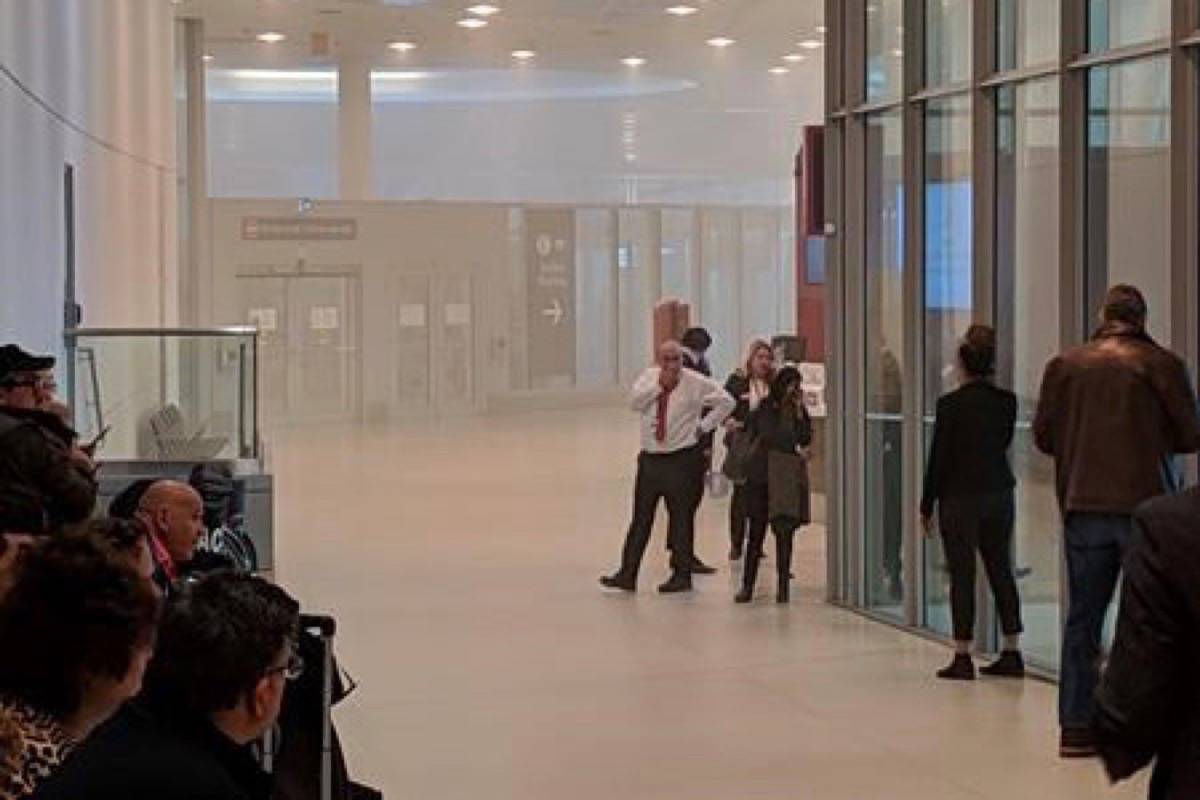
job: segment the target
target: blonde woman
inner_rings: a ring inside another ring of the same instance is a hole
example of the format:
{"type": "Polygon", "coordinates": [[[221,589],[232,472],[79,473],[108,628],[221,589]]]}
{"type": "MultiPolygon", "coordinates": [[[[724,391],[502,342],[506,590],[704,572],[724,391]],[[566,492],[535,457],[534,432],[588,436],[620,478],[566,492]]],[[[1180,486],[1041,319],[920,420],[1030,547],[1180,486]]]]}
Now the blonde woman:
{"type": "MultiPolygon", "coordinates": [[[[755,339],[748,346],[743,366],[730,375],[725,384],[726,391],[733,397],[737,404],[733,413],[726,423],[727,439],[744,430],[749,417],[769,394],[771,382],[775,373],[775,354],[769,343],[762,339],[755,339]]],[[[742,559],[750,528],[757,525],[766,531],[765,501],[755,504],[751,495],[753,491],[746,483],[735,484],[730,505],[730,535],[731,541],[730,560],[742,559]]]]}

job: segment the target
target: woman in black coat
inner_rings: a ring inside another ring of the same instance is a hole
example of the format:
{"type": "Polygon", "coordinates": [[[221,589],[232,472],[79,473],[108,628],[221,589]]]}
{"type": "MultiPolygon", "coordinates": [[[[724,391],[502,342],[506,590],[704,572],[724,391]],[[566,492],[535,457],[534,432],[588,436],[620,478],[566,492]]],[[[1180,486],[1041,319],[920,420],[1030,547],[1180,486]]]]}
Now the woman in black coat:
{"type": "MultiPolygon", "coordinates": [[[[757,439],[758,445],[750,464],[747,486],[753,503],[764,505],[777,548],[777,603],[789,603],[793,544],[796,530],[810,521],[809,486],[807,472],[808,450],[812,442],[812,423],[802,401],[801,377],[796,367],[784,366],[773,378],[768,396],[749,419],[747,430],[757,439]]],[[[743,575],[743,584],[735,602],[748,604],[752,599],[765,531],[752,526],[743,575]]]]}
{"type": "Polygon", "coordinates": [[[963,386],[939,399],[921,506],[922,523],[927,532],[933,531],[933,515],[936,505],[951,582],[951,605],[956,653],[951,665],[938,672],[938,677],[955,680],[973,680],[976,672],[969,651],[974,636],[976,551],[980,552],[996,602],[1004,635],[1004,651],[998,662],[981,670],[987,675],[1020,677],[1025,671],[1018,644],[1022,627],[1020,606],[1011,559],[1015,509],[1014,496],[1015,478],[1007,458],[1013,437],[1017,410],[1016,396],[992,383],[996,356],[996,334],[990,326],[972,325],[959,348],[959,365],[963,379],[963,386]]]}
{"type": "MultiPolygon", "coordinates": [[[[775,372],[775,359],[774,352],[769,343],[761,339],[755,339],[749,344],[744,365],[729,376],[724,387],[737,403],[734,411],[725,423],[727,445],[735,437],[743,434],[750,416],[769,394],[770,384],[775,372]]],[[[757,502],[760,498],[751,498],[754,489],[748,489],[746,483],[736,483],[733,489],[730,507],[730,532],[731,546],[729,557],[732,562],[742,558],[750,527],[759,525],[765,533],[767,525],[765,502],[757,502]],[[756,516],[751,515],[752,510],[760,513],[756,516]]]]}

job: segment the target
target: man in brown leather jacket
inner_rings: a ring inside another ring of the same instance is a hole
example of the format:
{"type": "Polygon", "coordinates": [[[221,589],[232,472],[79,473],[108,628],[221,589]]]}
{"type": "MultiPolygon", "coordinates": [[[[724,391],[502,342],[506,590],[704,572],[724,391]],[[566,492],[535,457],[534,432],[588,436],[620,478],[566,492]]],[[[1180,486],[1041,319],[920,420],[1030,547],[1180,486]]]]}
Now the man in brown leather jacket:
{"type": "Polygon", "coordinates": [[[1069,586],[1069,608],[1064,632],[1060,690],[1061,756],[1086,757],[1096,754],[1089,727],[1094,715],[1103,622],[1119,578],[1122,562],[1131,538],[1133,510],[1143,502],[1177,488],[1170,468],[1173,455],[1200,450],[1200,424],[1196,398],[1183,360],[1156,344],[1146,331],[1147,306],[1139,290],[1122,284],[1109,290],[1102,316],[1102,325],[1092,340],[1053,359],[1046,368],[1034,428],[1037,447],[1055,459],[1058,500],[1065,524],[1065,547],[1069,586]]]}
{"type": "Polygon", "coordinates": [[[83,521],[91,515],[95,504],[97,487],[93,477],[94,464],[75,442],[73,432],[54,414],[41,410],[45,402],[38,373],[54,365],[54,357],[30,355],[13,344],[0,347],[0,534],[43,534],[59,526],[83,521]]]}

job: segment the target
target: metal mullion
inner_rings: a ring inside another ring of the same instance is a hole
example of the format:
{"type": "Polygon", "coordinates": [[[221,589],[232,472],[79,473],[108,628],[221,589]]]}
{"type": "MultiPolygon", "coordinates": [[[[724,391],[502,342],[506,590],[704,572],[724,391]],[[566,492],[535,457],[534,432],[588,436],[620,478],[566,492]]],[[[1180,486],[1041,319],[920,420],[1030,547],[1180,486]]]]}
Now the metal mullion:
{"type": "MultiPolygon", "coordinates": [[[[973,51],[972,55],[974,88],[971,101],[972,222],[972,265],[973,307],[975,319],[996,327],[997,274],[995,253],[996,165],[996,94],[981,83],[992,73],[996,62],[997,30],[997,0],[979,0],[972,18],[973,51]]],[[[987,651],[995,650],[997,617],[984,571],[976,571],[976,608],[984,612],[976,615],[975,647],[987,651]]]]}
{"type": "Polygon", "coordinates": [[[868,122],[864,117],[846,121],[843,157],[843,185],[846,190],[843,197],[844,226],[842,233],[845,272],[844,299],[847,318],[855,322],[844,327],[844,349],[847,371],[843,385],[846,392],[848,473],[851,478],[851,491],[847,493],[848,506],[846,516],[848,539],[852,545],[851,571],[854,576],[853,599],[856,604],[865,606],[868,600],[866,570],[866,490],[864,477],[867,460],[864,412],[866,405],[865,381],[866,375],[866,281],[865,276],[866,130],[868,122]]]}
{"type": "Polygon", "coordinates": [[[848,114],[854,116],[872,116],[889,111],[893,111],[902,107],[905,101],[902,99],[895,99],[861,104],[849,110],[848,114]]]}
{"type": "Polygon", "coordinates": [[[973,85],[971,81],[963,81],[950,84],[929,88],[914,92],[907,97],[908,102],[926,102],[964,94],[972,91],[973,85]]]}
{"type": "Polygon", "coordinates": [[[925,595],[923,537],[917,536],[916,525],[924,450],[922,441],[923,413],[923,305],[924,205],[923,200],[924,106],[913,99],[924,84],[926,64],[924,0],[904,0],[904,36],[903,88],[907,98],[902,117],[902,139],[905,231],[903,290],[904,343],[903,350],[907,367],[902,396],[902,410],[904,421],[903,449],[903,541],[902,558],[905,590],[904,601],[906,623],[920,628],[925,595]]]}
{"type": "MultiPolygon", "coordinates": [[[[1200,267],[1200,234],[1196,231],[1200,220],[1200,79],[1200,53],[1184,44],[1196,24],[1196,0],[1173,0],[1173,34],[1176,44],[1171,51],[1171,140],[1170,144],[1171,176],[1170,246],[1172,299],[1172,348],[1184,355],[1195,374],[1200,356],[1200,326],[1196,317],[1200,304],[1200,289],[1197,278],[1200,267]]],[[[1189,459],[1193,473],[1190,477],[1195,478],[1194,459],[1189,459]]]]}
{"type": "Polygon", "coordinates": [[[1084,53],[1071,60],[1064,66],[1070,71],[1087,70],[1097,66],[1116,64],[1145,58],[1166,53],[1171,49],[1172,44],[1170,39],[1160,39],[1152,42],[1111,49],[1096,53],[1084,53]]]}
{"type": "Polygon", "coordinates": [[[1057,75],[1060,70],[1059,64],[1048,64],[1020,68],[996,73],[984,80],[980,81],[979,85],[984,88],[997,88],[1010,85],[1029,82],[1057,75]]]}

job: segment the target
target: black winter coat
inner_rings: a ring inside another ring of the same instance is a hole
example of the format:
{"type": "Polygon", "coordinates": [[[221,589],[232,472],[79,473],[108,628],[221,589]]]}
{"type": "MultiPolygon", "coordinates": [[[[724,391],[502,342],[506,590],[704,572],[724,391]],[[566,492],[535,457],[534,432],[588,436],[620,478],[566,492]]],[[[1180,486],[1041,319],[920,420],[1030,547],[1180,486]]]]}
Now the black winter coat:
{"type": "Polygon", "coordinates": [[[261,770],[249,749],[235,744],[205,719],[197,719],[171,707],[170,701],[157,702],[142,697],[130,703],[85,741],[56,773],[40,785],[34,800],[227,800],[268,800],[271,784],[269,776],[261,770]]]}
{"type": "Polygon", "coordinates": [[[97,484],[88,472],[70,459],[69,452],[73,435],[53,414],[2,407],[0,411],[0,532],[46,533],[62,525],[80,522],[92,515],[96,502],[97,484]]]}
{"type": "Polygon", "coordinates": [[[1200,685],[1195,676],[1200,659],[1200,537],[1200,490],[1196,489],[1151,501],[1134,512],[1134,540],[1126,559],[1116,639],[1099,692],[1095,731],[1099,749],[1112,780],[1128,778],[1157,758],[1149,797],[1153,800],[1192,800],[1200,795],[1200,685]]]}

